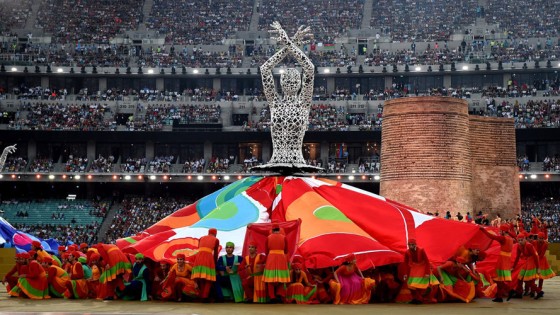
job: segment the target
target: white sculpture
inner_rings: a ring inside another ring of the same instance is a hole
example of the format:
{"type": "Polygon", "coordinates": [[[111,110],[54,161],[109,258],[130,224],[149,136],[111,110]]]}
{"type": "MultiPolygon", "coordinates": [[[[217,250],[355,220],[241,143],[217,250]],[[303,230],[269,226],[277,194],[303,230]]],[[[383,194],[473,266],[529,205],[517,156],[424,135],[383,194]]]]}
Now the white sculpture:
{"type": "Polygon", "coordinates": [[[0,157],[0,173],[3,169],[8,155],[14,153],[16,150],[17,149],[15,144],[4,148],[4,149],[0,157]]]}
{"type": "Polygon", "coordinates": [[[306,37],[311,37],[310,28],[300,27],[291,40],[278,22],[274,22],[271,26],[273,30],[268,31],[275,35],[274,39],[283,47],[272,56],[260,67],[262,75],[263,89],[270,106],[271,116],[271,132],[273,148],[273,153],[269,163],[254,168],[291,173],[302,171],[317,171],[322,169],[305,164],[302,152],[303,140],[308,124],[308,120],[313,92],[314,74],[314,66],[310,59],[298,46],[307,43],[306,37]],[[275,66],[288,56],[292,55],[302,67],[303,75],[295,68],[289,68],[284,70],[280,77],[280,84],[284,95],[278,95],[272,72],[275,66]]]}

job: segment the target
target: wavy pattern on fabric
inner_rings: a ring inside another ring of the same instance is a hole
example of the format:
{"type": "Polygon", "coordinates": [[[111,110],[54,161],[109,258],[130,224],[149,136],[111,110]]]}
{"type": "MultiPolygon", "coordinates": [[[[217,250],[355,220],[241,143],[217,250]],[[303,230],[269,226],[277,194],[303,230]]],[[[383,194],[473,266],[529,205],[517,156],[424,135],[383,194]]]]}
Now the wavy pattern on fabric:
{"type": "Polygon", "coordinates": [[[328,179],[287,176],[258,177],[254,176],[237,181],[179,210],[135,236],[118,240],[117,245],[129,254],[139,252],[154,260],[168,259],[173,262],[178,252],[190,256],[196,254],[199,238],[207,234],[209,228],[217,228],[221,244],[232,240],[236,245],[235,254],[240,255],[244,245],[248,225],[269,223],[273,220],[280,222],[302,220],[295,252],[303,257],[308,268],[314,268],[338,265],[350,254],[356,254],[358,266],[362,269],[401,262],[409,239],[414,238],[426,251],[431,261],[436,265],[452,257],[460,246],[466,245],[487,248],[492,242],[481,233],[476,225],[446,220],[425,215],[414,209],[372,193],[328,179]],[[441,234],[450,236],[442,239],[441,234]]]}

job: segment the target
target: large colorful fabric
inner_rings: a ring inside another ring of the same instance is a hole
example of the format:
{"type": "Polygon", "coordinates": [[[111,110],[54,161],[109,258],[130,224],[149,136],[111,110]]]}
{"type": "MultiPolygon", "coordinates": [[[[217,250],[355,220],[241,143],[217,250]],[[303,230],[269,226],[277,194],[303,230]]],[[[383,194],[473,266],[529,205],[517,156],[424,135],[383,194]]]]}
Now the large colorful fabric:
{"type": "Polygon", "coordinates": [[[58,243],[55,239],[43,240],[32,235],[21,231],[16,229],[2,217],[0,217],[0,245],[5,248],[16,248],[17,253],[26,252],[32,249],[32,242],[36,241],[40,242],[44,250],[53,254],[57,254],[58,243]]]}
{"type": "Polygon", "coordinates": [[[46,299],[50,298],[49,294],[47,274],[39,263],[35,261],[30,261],[28,265],[28,273],[23,277],[19,277],[17,285],[10,290],[9,295],[16,297],[20,297],[22,293],[31,299],[46,299]]]}
{"type": "MultiPolygon", "coordinates": [[[[302,256],[307,268],[319,268],[339,265],[342,259],[353,252],[357,257],[357,264],[362,269],[394,263],[402,262],[408,239],[413,238],[425,249],[432,263],[436,265],[452,257],[460,246],[487,248],[492,241],[480,232],[476,225],[437,218],[423,214],[411,208],[366,191],[326,179],[295,177],[270,176],[244,178],[221,189],[176,212],[135,236],[119,240],[116,244],[127,253],[141,252],[150,259],[157,261],[164,259],[174,261],[178,252],[190,256],[196,252],[199,238],[206,235],[209,228],[218,228],[218,239],[244,245],[247,226],[253,223],[270,223],[273,218],[281,222],[300,219],[301,223],[297,254],[302,256]],[[453,236],[443,238],[441,234],[453,236]]],[[[240,255],[242,246],[238,246],[233,254],[240,255]]]]}

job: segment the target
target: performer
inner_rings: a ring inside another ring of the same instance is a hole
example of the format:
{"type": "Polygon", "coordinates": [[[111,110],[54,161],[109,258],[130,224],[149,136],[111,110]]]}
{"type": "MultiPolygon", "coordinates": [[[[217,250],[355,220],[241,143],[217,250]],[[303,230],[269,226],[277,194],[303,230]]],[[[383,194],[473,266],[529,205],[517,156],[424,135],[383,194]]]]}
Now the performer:
{"type": "Polygon", "coordinates": [[[98,293],[100,288],[99,280],[103,271],[103,268],[100,263],[101,256],[97,253],[93,253],[90,251],[88,251],[89,254],[88,263],[91,270],[91,278],[88,279],[88,289],[90,298],[97,298],[98,293]]]}
{"type": "Polygon", "coordinates": [[[363,274],[356,264],[356,258],[354,254],[350,254],[346,258],[344,263],[335,270],[334,275],[334,280],[329,281],[332,296],[333,294],[333,304],[368,304],[371,297],[371,292],[376,282],[370,278],[364,278],[363,274]]]}
{"type": "Polygon", "coordinates": [[[133,279],[131,281],[124,284],[124,289],[116,288],[116,293],[119,298],[126,300],[133,300],[148,301],[148,293],[151,292],[150,272],[148,268],[144,262],[144,255],[138,252],[135,256],[135,262],[132,269],[132,275],[133,279]]]}
{"type": "Polygon", "coordinates": [[[10,296],[17,297],[27,297],[31,299],[46,299],[50,298],[48,291],[48,282],[46,273],[40,264],[36,261],[31,259],[30,255],[27,253],[20,253],[20,263],[28,268],[22,268],[19,270],[27,272],[24,274],[20,274],[17,283],[8,293],[10,296]]]}
{"type": "Polygon", "coordinates": [[[520,233],[517,238],[518,242],[517,251],[517,255],[512,268],[514,271],[519,262],[521,268],[517,278],[518,280],[515,291],[511,290],[508,299],[508,300],[516,294],[521,297],[523,292],[523,283],[531,296],[535,297],[537,289],[535,281],[539,276],[539,257],[536,250],[531,243],[526,240],[526,233],[520,233]]]}
{"type": "Polygon", "coordinates": [[[84,299],[88,298],[89,293],[87,281],[85,278],[83,267],[81,263],[77,260],[80,256],[80,252],[76,250],[69,255],[69,262],[71,265],[70,280],[66,282],[66,290],[64,293],[64,297],[70,299],[84,299]]]}
{"type": "Polygon", "coordinates": [[[267,283],[267,290],[271,303],[281,302],[281,296],[277,296],[276,290],[280,287],[278,285],[290,282],[290,278],[287,255],[288,249],[287,240],[284,235],[280,233],[280,226],[276,223],[272,225],[272,230],[270,234],[267,238],[265,251],[267,258],[264,270],[263,282],[267,283]]]}
{"type": "Polygon", "coordinates": [[[539,279],[537,289],[537,293],[534,299],[539,299],[543,297],[544,293],[543,288],[543,283],[545,279],[549,279],[555,276],[554,272],[551,268],[549,264],[548,260],[546,256],[546,252],[548,248],[548,241],[546,241],[546,234],[542,232],[538,232],[538,240],[536,241],[534,246],[536,250],[539,257],[539,261],[538,268],[540,271],[539,279]]]}
{"type": "MultiPolygon", "coordinates": [[[[163,280],[167,278],[170,270],[170,266],[169,262],[165,260],[161,260],[157,265],[157,267],[153,269],[152,278],[152,290],[151,295],[156,299],[167,300],[162,298],[162,295],[164,288],[162,284],[163,280]]],[[[190,280],[190,274],[189,277],[190,280]]]]}
{"type": "Polygon", "coordinates": [[[200,238],[198,252],[194,261],[191,279],[197,279],[199,290],[200,288],[200,298],[207,300],[212,286],[216,279],[216,275],[215,264],[217,260],[219,252],[219,241],[216,237],[218,231],[214,228],[210,228],[207,235],[200,238]]]}
{"type": "Polygon", "coordinates": [[[115,298],[115,290],[117,287],[123,290],[124,286],[123,276],[131,274],[132,267],[127,257],[116,245],[99,243],[96,247],[101,258],[102,264],[104,266],[99,281],[99,289],[97,299],[104,299],[111,300],[115,298]]]}
{"type": "Polygon", "coordinates": [[[496,264],[496,277],[493,279],[498,286],[495,298],[491,301],[500,303],[503,302],[503,296],[509,292],[509,282],[511,282],[511,265],[512,267],[511,257],[513,246],[513,240],[509,235],[510,226],[507,224],[502,224],[500,227],[500,235],[496,235],[489,232],[483,227],[481,225],[480,230],[487,236],[500,244],[500,255],[496,264]]]}
{"type": "Polygon", "coordinates": [[[226,251],[226,255],[220,256],[216,264],[216,270],[218,270],[216,291],[218,300],[224,300],[225,296],[230,297],[236,302],[242,302],[244,299],[243,289],[240,276],[238,272],[238,268],[243,259],[241,256],[234,255],[233,253],[235,246],[233,242],[227,242],[225,247],[226,251]]]}
{"type": "Polygon", "coordinates": [[[24,254],[20,253],[16,253],[15,258],[15,264],[9,272],[3,277],[2,284],[6,285],[7,292],[10,292],[12,288],[16,287],[19,279],[19,275],[24,275],[28,273],[28,268],[27,264],[24,264],[23,259],[24,254]]]}
{"type": "Polygon", "coordinates": [[[246,302],[265,303],[267,298],[266,293],[266,286],[263,280],[263,272],[266,260],[266,255],[257,253],[257,242],[250,242],[248,247],[249,253],[245,258],[239,267],[239,269],[243,271],[244,276],[242,282],[242,284],[246,302]]]}
{"type": "Polygon", "coordinates": [[[306,273],[302,271],[302,265],[299,263],[292,263],[292,269],[290,275],[291,280],[288,285],[285,300],[286,303],[309,304],[314,303],[318,303],[316,297],[317,287],[311,284],[308,279],[306,273]]]}
{"type": "Polygon", "coordinates": [[[38,241],[33,241],[32,244],[32,250],[34,250],[37,258],[37,260],[42,261],[43,258],[47,257],[52,258],[51,255],[44,250],[40,242],[38,241]]]}
{"type": "Polygon", "coordinates": [[[182,301],[184,296],[191,298],[197,297],[199,295],[198,286],[195,280],[191,279],[191,273],[193,269],[191,265],[186,263],[186,258],[184,254],[177,254],[177,263],[172,266],[167,275],[161,282],[162,291],[161,292],[161,296],[163,300],[173,299],[177,301],[182,301]]]}
{"type": "Polygon", "coordinates": [[[437,267],[437,273],[439,277],[440,285],[445,295],[442,299],[443,301],[450,300],[460,300],[469,303],[476,295],[475,284],[472,278],[474,275],[466,265],[468,263],[466,259],[462,257],[456,257],[452,260],[449,260],[437,267]]]}
{"type": "Polygon", "coordinates": [[[49,295],[52,297],[56,297],[60,298],[64,297],[64,293],[66,290],[66,282],[70,280],[70,276],[66,271],[59,267],[53,264],[53,259],[49,257],[46,257],[42,259],[41,263],[47,271],[48,278],[49,295]]]}
{"type": "MultiPolygon", "coordinates": [[[[408,288],[411,290],[412,298],[411,304],[423,304],[423,297],[428,289],[439,284],[439,283],[433,274],[429,260],[424,249],[417,246],[417,243],[415,239],[408,239],[408,246],[410,248],[406,251],[404,259],[404,264],[407,269],[407,274],[406,279],[408,288]]],[[[433,298],[429,298],[431,302],[433,298]]]]}

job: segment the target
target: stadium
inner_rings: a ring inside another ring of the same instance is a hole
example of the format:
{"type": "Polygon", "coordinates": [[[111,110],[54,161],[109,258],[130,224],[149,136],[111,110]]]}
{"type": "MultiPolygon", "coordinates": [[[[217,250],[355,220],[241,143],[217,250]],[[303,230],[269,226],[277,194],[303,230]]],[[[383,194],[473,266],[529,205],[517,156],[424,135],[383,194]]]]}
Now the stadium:
{"type": "MultiPolygon", "coordinates": [[[[315,66],[313,99],[302,150],[307,164],[324,169],[308,176],[325,178],[378,194],[383,179],[382,140],[385,103],[404,98],[445,97],[467,102],[469,116],[504,118],[515,127],[515,156],[496,150],[488,159],[517,169],[520,195],[520,217],[504,217],[504,212],[490,205],[481,212],[460,215],[455,209],[419,209],[428,215],[450,213],[450,220],[469,222],[479,220],[495,225],[506,219],[522,223],[528,230],[537,219],[548,228],[549,258],[557,272],[560,236],[558,192],[560,124],[560,26],[556,14],[560,5],[553,1],[536,1],[529,10],[522,1],[469,0],[453,3],[438,0],[396,1],[353,0],[349,1],[236,0],[188,1],[176,2],[160,0],[127,1],[0,0],[0,140],[3,148],[16,144],[16,151],[8,155],[0,179],[2,217],[19,230],[40,238],[80,244],[113,243],[120,238],[135,235],[185,206],[237,181],[267,174],[251,168],[267,163],[273,154],[271,138],[271,110],[263,90],[260,66],[281,47],[269,34],[270,24],[278,20],[288,34],[294,34],[300,25],[309,26],[315,37],[301,48],[315,66]]],[[[289,57],[273,71],[276,83],[287,68],[299,65],[289,57]]]]}

